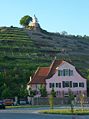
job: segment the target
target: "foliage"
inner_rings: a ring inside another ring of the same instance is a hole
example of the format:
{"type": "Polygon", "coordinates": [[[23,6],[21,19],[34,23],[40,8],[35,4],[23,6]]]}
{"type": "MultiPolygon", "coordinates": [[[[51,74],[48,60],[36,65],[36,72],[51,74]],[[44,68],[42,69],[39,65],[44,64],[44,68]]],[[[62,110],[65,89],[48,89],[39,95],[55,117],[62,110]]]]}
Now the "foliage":
{"type": "Polygon", "coordinates": [[[20,98],[24,98],[28,96],[28,92],[27,92],[26,88],[23,87],[23,85],[21,85],[19,95],[20,98]]]}
{"type": "Polygon", "coordinates": [[[29,91],[29,95],[30,97],[34,97],[36,95],[36,91],[35,91],[30,88],[29,91]]]}
{"type": "Polygon", "coordinates": [[[1,94],[1,97],[4,98],[10,98],[11,96],[9,86],[8,88],[6,84],[3,85],[3,90],[1,94]]]}
{"type": "Polygon", "coordinates": [[[46,97],[47,95],[46,87],[43,85],[41,85],[39,89],[41,96],[42,97],[46,97]]]}
{"type": "Polygon", "coordinates": [[[74,111],[74,103],[73,105],[74,101],[74,97],[73,93],[69,88],[69,93],[68,91],[69,95],[69,102],[71,109],[72,114],[74,111]]]}
{"type": "Polygon", "coordinates": [[[55,93],[54,88],[52,88],[49,99],[50,108],[53,109],[54,103],[54,97],[56,97],[56,91],[55,93]]]}
{"type": "MultiPolygon", "coordinates": [[[[79,38],[73,35],[67,35],[64,37],[61,35],[55,33],[51,33],[44,30],[38,33],[31,32],[26,29],[22,28],[18,28],[13,26],[14,27],[0,27],[0,94],[2,93],[4,89],[3,85],[6,84],[10,92],[11,97],[19,96],[19,94],[21,86],[22,84],[26,89],[26,84],[27,84],[29,80],[29,76],[31,76],[37,68],[39,66],[49,66],[54,58],[52,57],[57,56],[58,59],[61,60],[65,59],[67,61],[71,60],[75,67],[77,67],[83,75],[86,78],[89,79],[89,77],[87,78],[87,77],[89,74],[87,71],[89,68],[89,55],[87,55],[89,51],[89,37],[85,38],[86,37],[79,38]],[[64,54],[60,51],[66,47],[64,46],[67,46],[66,50],[68,55],[64,54]],[[82,50],[80,50],[79,47],[82,48],[84,49],[82,50]],[[35,40],[30,38],[33,38],[34,36],[35,40]],[[43,37],[46,36],[45,38],[43,37]],[[51,39],[48,38],[50,37],[51,39]]],[[[88,93],[89,91],[89,80],[88,81],[88,93]]],[[[1,94],[0,97],[1,99],[1,94]]]]}
{"type": "Polygon", "coordinates": [[[49,101],[50,109],[53,109],[54,105],[54,96],[51,94],[49,97],[49,101]]]}
{"type": "Polygon", "coordinates": [[[62,31],[61,34],[65,36],[65,35],[69,35],[68,34],[66,31],[62,31]]]}
{"type": "Polygon", "coordinates": [[[20,24],[23,26],[27,27],[32,20],[32,19],[33,18],[28,15],[25,16],[20,19],[20,24]]]}
{"type": "Polygon", "coordinates": [[[56,97],[56,91],[55,93],[54,88],[52,88],[51,93],[52,96],[55,97],[56,97]]]}
{"type": "Polygon", "coordinates": [[[79,97],[80,98],[80,102],[81,106],[83,112],[84,109],[84,102],[85,96],[81,90],[79,97]]]}

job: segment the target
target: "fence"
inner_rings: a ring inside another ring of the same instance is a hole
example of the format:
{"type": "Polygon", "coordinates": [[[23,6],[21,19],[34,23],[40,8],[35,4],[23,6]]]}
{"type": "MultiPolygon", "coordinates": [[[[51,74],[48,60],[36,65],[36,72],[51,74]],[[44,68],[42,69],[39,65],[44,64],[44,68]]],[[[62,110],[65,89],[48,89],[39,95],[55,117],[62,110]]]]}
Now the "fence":
{"type": "MultiPolygon", "coordinates": [[[[49,105],[49,98],[47,97],[33,97],[31,98],[30,99],[31,104],[30,102],[30,104],[35,105],[49,105]]],[[[69,98],[67,97],[61,98],[55,97],[54,100],[54,105],[60,105],[58,106],[63,105],[69,104],[69,98]]],[[[74,100],[74,104],[77,105],[75,104],[80,104],[80,100],[76,100],[78,99],[74,100]]],[[[85,101],[84,99],[84,102],[85,104],[89,104],[89,99],[88,97],[85,101]]]]}

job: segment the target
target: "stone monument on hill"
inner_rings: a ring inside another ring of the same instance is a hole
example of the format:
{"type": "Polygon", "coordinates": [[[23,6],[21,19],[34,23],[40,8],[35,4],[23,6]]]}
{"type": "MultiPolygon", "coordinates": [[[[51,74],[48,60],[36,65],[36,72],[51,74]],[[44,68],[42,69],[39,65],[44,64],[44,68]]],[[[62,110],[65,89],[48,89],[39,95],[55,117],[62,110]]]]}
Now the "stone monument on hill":
{"type": "Polygon", "coordinates": [[[34,15],[32,22],[29,24],[29,28],[32,30],[40,30],[40,23],[39,25],[38,20],[36,16],[34,15]]]}

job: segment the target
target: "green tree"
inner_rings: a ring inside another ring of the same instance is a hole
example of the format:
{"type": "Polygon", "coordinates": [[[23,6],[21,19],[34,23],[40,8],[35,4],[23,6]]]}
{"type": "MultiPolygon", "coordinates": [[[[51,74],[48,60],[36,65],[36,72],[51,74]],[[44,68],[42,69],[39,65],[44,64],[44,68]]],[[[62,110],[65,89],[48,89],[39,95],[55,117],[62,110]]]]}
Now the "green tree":
{"type": "MultiPolygon", "coordinates": [[[[89,92],[89,68],[86,72],[86,76],[87,74],[86,78],[87,76],[87,92],[89,92]]],[[[89,96],[89,93],[87,93],[87,96],[89,96]]]]}
{"type": "Polygon", "coordinates": [[[66,31],[62,31],[61,34],[65,36],[65,35],[69,35],[68,34],[66,31]]]}
{"type": "Polygon", "coordinates": [[[72,114],[74,111],[74,103],[73,105],[74,101],[74,97],[73,93],[69,88],[69,93],[68,91],[69,95],[69,98],[68,96],[69,100],[69,102],[71,109],[72,114]]]}
{"type": "Polygon", "coordinates": [[[46,87],[43,85],[41,85],[39,89],[40,91],[41,97],[46,97],[47,95],[46,87]]]}
{"type": "Polygon", "coordinates": [[[36,91],[35,91],[30,88],[29,87],[28,94],[30,97],[34,97],[36,95],[36,91]]]}
{"type": "Polygon", "coordinates": [[[54,88],[52,88],[51,93],[49,99],[50,109],[53,109],[54,105],[54,97],[56,97],[56,91],[55,93],[54,88]]]}
{"type": "Polygon", "coordinates": [[[85,94],[84,96],[83,92],[81,92],[79,98],[80,98],[80,102],[82,110],[83,112],[84,108],[84,104],[85,94]]]}
{"type": "Polygon", "coordinates": [[[20,19],[20,25],[25,26],[23,27],[28,27],[29,23],[32,21],[32,17],[31,17],[28,15],[25,16],[20,19]]]}
{"type": "Polygon", "coordinates": [[[54,89],[55,88],[52,88],[51,93],[52,96],[55,97],[56,97],[56,93],[54,89]]]}
{"type": "Polygon", "coordinates": [[[20,92],[19,91],[19,96],[20,98],[24,98],[27,97],[28,93],[26,89],[26,87],[25,89],[23,85],[21,85],[20,92]]]}
{"type": "Polygon", "coordinates": [[[49,98],[49,101],[50,109],[53,109],[54,107],[54,96],[51,94],[49,98]]]}
{"type": "Polygon", "coordinates": [[[4,98],[10,98],[11,96],[10,90],[9,87],[8,88],[6,84],[3,85],[3,90],[1,94],[1,97],[4,98]]]}

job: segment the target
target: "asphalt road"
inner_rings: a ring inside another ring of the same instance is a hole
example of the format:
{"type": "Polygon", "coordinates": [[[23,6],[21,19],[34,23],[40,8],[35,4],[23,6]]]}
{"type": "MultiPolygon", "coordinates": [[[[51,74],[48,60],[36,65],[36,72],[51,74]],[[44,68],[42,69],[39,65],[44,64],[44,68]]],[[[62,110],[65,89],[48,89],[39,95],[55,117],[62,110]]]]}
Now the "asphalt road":
{"type": "Polygon", "coordinates": [[[37,114],[33,114],[29,113],[31,114],[26,113],[28,114],[24,113],[0,113],[0,119],[89,119],[89,116],[80,116],[76,117],[75,115],[75,117],[73,116],[59,115],[51,115],[37,114]]]}
{"type": "Polygon", "coordinates": [[[89,119],[89,116],[79,116],[75,115],[77,116],[65,115],[59,115],[53,114],[55,115],[51,114],[41,114],[37,113],[37,110],[40,110],[36,108],[32,109],[26,108],[23,109],[19,108],[20,109],[12,109],[0,110],[0,119],[89,119]]]}

